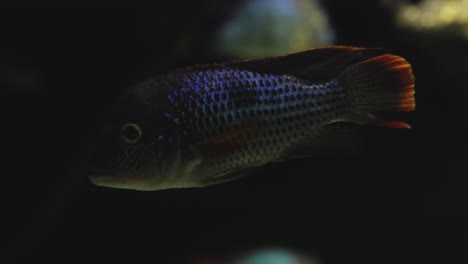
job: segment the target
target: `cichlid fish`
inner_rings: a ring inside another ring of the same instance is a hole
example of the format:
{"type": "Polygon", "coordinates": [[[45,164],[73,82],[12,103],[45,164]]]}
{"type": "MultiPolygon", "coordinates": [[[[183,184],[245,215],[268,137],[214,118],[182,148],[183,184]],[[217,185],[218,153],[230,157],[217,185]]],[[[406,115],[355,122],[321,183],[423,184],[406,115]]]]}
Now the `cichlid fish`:
{"type": "Polygon", "coordinates": [[[234,179],[243,175],[250,169],[272,162],[307,155],[308,151],[313,151],[318,136],[326,134],[331,124],[338,122],[347,122],[397,128],[410,128],[408,124],[401,121],[385,121],[377,118],[371,113],[382,111],[410,111],[415,109],[414,80],[410,64],[402,57],[385,53],[380,49],[373,49],[343,46],[332,46],[276,57],[223,63],[183,68],[154,78],[131,88],[114,104],[109,119],[105,125],[103,141],[98,144],[94,160],[94,169],[89,177],[94,184],[102,186],[140,190],[153,190],[188,187],[201,187],[234,179]]]}

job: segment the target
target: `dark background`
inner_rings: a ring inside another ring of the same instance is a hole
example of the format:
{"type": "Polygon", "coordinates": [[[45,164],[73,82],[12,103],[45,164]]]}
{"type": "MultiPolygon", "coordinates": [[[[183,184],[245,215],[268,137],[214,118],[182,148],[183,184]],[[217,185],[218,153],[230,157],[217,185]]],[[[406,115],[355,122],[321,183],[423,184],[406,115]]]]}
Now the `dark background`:
{"type": "Polygon", "coordinates": [[[356,157],[320,158],[266,166],[253,175],[228,183],[207,188],[141,192],[95,187],[88,181],[83,160],[88,138],[100,123],[96,117],[124,88],[159,72],[173,68],[229,59],[217,53],[210,44],[218,26],[240,1],[171,1],[151,8],[128,9],[0,9],[0,78],[1,84],[3,169],[2,173],[4,236],[8,253],[1,257],[13,262],[32,260],[65,263],[125,260],[132,263],[186,263],[195,256],[231,256],[241,252],[272,246],[296,249],[319,257],[323,263],[466,263],[468,202],[467,129],[465,116],[467,101],[468,41],[459,36],[436,32],[428,33],[399,29],[394,25],[392,12],[375,1],[323,1],[339,44],[386,48],[390,52],[403,56],[412,63],[416,80],[416,112],[392,115],[411,123],[413,130],[361,129],[365,139],[364,151],[356,157]]]}

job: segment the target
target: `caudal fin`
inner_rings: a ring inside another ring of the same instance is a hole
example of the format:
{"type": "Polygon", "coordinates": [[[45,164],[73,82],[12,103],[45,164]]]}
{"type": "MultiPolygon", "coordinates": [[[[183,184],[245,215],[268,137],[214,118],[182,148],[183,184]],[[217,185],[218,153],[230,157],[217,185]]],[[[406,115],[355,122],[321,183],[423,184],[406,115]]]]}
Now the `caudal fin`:
{"type": "Polygon", "coordinates": [[[395,55],[385,54],[353,65],[347,68],[340,77],[355,107],[360,111],[365,112],[388,111],[411,111],[415,109],[414,88],[414,78],[411,66],[404,58],[395,55]]]}
{"type": "Polygon", "coordinates": [[[414,86],[414,78],[411,66],[405,59],[399,56],[388,54],[384,54],[353,65],[347,68],[340,76],[340,80],[343,84],[352,102],[353,107],[358,115],[366,114],[369,118],[368,122],[387,127],[401,127],[407,128],[410,126],[400,121],[387,121],[379,120],[367,113],[382,111],[411,111],[415,109],[414,86]]]}

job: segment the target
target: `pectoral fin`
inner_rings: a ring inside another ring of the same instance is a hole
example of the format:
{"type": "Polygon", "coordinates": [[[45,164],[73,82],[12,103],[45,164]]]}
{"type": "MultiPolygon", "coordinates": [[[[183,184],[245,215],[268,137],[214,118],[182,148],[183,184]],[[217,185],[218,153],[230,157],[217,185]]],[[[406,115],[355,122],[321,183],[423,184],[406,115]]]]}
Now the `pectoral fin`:
{"type": "Polygon", "coordinates": [[[234,171],[225,173],[214,177],[207,178],[201,181],[200,182],[202,186],[206,186],[218,184],[223,183],[237,179],[251,173],[255,168],[246,168],[234,171]]]}
{"type": "Polygon", "coordinates": [[[244,123],[224,129],[221,133],[210,138],[197,143],[195,147],[203,157],[208,159],[217,158],[224,155],[238,151],[257,140],[259,135],[258,131],[258,127],[252,122],[244,122],[244,123]]]}

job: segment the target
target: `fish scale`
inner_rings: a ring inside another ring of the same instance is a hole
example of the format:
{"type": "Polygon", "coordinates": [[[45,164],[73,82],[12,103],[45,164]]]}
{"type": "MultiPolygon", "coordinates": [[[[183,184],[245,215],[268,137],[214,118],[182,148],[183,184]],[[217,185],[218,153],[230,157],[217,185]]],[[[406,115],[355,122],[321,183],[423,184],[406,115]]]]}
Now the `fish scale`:
{"type": "Polygon", "coordinates": [[[214,153],[217,157],[209,162],[204,162],[198,169],[210,174],[220,174],[239,168],[265,163],[280,156],[282,151],[292,146],[304,138],[310,136],[321,127],[338,118],[346,112],[350,106],[346,99],[346,93],[337,80],[316,84],[312,84],[300,79],[286,75],[259,74],[255,72],[226,68],[219,70],[201,70],[182,74],[180,85],[167,97],[171,104],[170,116],[179,124],[185,135],[190,135],[193,144],[208,142],[214,138],[221,138],[217,144],[223,144],[227,143],[240,146],[233,151],[214,153]],[[252,127],[245,131],[242,126],[252,127]]]}

